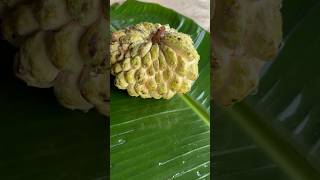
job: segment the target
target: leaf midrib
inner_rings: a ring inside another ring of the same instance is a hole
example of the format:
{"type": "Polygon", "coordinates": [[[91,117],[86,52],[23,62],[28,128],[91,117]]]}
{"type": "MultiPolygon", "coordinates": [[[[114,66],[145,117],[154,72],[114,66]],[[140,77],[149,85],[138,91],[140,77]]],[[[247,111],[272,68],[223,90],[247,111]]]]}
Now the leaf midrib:
{"type": "Polygon", "coordinates": [[[210,127],[210,116],[208,112],[196,101],[187,94],[179,94],[179,97],[194,111],[205,123],[207,125],[210,127]]]}
{"type": "Polygon", "coordinates": [[[313,168],[305,158],[301,157],[301,154],[293,148],[291,144],[283,137],[278,135],[271,125],[269,126],[264,118],[266,118],[255,112],[249,105],[244,102],[240,102],[240,103],[234,106],[233,108],[226,111],[227,115],[232,119],[237,121],[244,129],[255,141],[272,158],[280,167],[284,169],[287,174],[293,179],[298,180],[314,180],[318,179],[319,175],[316,169],[313,168]]]}

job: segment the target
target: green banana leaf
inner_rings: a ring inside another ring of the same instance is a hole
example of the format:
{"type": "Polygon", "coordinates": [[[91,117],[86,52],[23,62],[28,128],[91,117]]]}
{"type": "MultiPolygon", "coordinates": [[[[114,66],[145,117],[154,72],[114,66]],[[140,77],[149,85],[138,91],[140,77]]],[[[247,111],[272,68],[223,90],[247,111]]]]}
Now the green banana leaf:
{"type": "Polygon", "coordinates": [[[14,55],[17,50],[2,40],[0,43],[1,58],[0,63],[0,79],[1,83],[0,94],[0,179],[5,180],[38,180],[79,179],[84,180],[103,179],[106,175],[106,155],[107,147],[105,134],[107,130],[105,117],[102,116],[95,111],[91,111],[87,113],[76,111],[71,111],[62,107],[55,98],[52,89],[41,89],[28,87],[26,84],[15,77],[13,71],[13,63],[14,55]]]}
{"type": "Polygon", "coordinates": [[[240,180],[244,179],[275,180],[291,179],[300,180],[315,180],[320,179],[320,133],[319,129],[320,119],[320,73],[319,68],[320,52],[320,26],[318,22],[320,17],[320,0],[284,0],[283,5],[284,28],[285,44],[275,61],[266,65],[261,75],[260,85],[257,94],[251,96],[229,109],[214,108],[213,112],[215,133],[215,148],[212,155],[215,165],[214,177],[221,180],[240,180]]]}
{"type": "Polygon", "coordinates": [[[191,20],[172,10],[168,9],[156,4],[144,3],[133,0],[128,0],[123,5],[116,4],[111,7],[110,17],[111,25],[110,29],[114,31],[137,23],[146,21],[155,23],[168,24],[182,32],[190,34],[201,57],[199,68],[200,75],[198,79],[194,84],[190,93],[183,95],[176,95],[172,100],[156,100],[131,97],[125,92],[117,89],[111,84],[110,135],[110,163],[111,179],[116,180],[131,179],[129,180],[154,179],[209,179],[210,173],[210,122],[209,118],[210,110],[210,38],[209,33],[204,30],[191,20]]]}

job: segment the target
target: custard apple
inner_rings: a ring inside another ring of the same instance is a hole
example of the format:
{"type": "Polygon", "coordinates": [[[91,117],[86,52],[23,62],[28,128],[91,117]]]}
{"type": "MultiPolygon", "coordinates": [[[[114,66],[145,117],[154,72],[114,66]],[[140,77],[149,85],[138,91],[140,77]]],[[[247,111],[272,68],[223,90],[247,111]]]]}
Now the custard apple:
{"type": "Polygon", "coordinates": [[[109,25],[106,16],[106,1],[102,0],[0,0],[1,33],[4,38],[19,49],[15,59],[14,68],[16,76],[25,82],[30,86],[42,88],[52,88],[59,102],[64,106],[70,109],[75,109],[87,111],[95,107],[104,115],[108,115],[109,89],[108,85],[109,83],[110,64],[108,60],[108,29],[109,25]]]}
{"type": "Polygon", "coordinates": [[[112,33],[110,49],[111,75],[115,76],[115,86],[120,89],[127,90],[128,94],[132,96],[139,96],[143,98],[168,99],[172,98],[176,93],[186,93],[191,90],[192,83],[198,78],[198,64],[200,57],[195,48],[192,40],[189,35],[181,33],[167,25],[156,24],[145,22],[116,31],[112,33]]]}
{"type": "Polygon", "coordinates": [[[229,106],[242,99],[257,89],[259,80],[259,74],[261,69],[267,61],[274,59],[282,45],[282,19],[280,10],[282,4],[281,0],[215,0],[213,22],[212,26],[213,40],[212,44],[213,48],[212,71],[212,77],[213,91],[212,95],[214,104],[225,107],[229,106]]]}

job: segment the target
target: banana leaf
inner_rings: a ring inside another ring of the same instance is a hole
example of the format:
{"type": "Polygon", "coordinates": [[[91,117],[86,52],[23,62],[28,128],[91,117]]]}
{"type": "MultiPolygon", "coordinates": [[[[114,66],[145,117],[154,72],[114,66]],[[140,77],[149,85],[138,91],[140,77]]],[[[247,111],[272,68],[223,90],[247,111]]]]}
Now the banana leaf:
{"type": "Polygon", "coordinates": [[[261,80],[257,94],[249,97],[229,109],[214,108],[213,112],[215,133],[215,148],[212,154],[215,165],[214,177],[221,180],[239,180],[243,179],[276,180],[290,179],[303,180],[315,180],[320,179],[320,133],[319,128],[320,116],[320,73],[319,69],[320,49],[320,26],[318,22],[320,17],[320,0],[284,0],[283,9],[285,45],[274,62],[268,63],[261,74],[261,80]]]}
{"type": "Polygon", "coordinates": [[[111,84],[110,135],[110,163],[111,179],[116,180],[131,179],[129,180],[154,179],[209,179],[210,173],[210,120],[209,116],[210,112],[210,38],[208,33],[193,21],[172,10],[168,9],[157,4],[145,3],[133,0],[129,0],[121,5],[118,4],[112,5],[110,14],[111,30],[113,31],[133,25],[140,22],[151,22],[155,23],[168,24],[172,27],[191,36],[201,57],[199,67],[199,78],[194,84],[190,93],[183,95],[176,95],[172,100],[160,100],[146,99],[131,97],[124,91],[117,89],[111,84]]]}

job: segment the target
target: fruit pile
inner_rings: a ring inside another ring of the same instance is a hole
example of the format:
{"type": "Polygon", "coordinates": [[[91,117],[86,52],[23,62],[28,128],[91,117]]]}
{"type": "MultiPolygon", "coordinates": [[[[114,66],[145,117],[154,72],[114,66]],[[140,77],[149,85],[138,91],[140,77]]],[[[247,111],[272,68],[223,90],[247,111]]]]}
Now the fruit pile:
{"type": "Polygon", "coordinates": [[[53,87],[55,95],[60,103],[67,108],[85,111],[95,107],[104,115],[108,114],[109,90],[108,86],[109,78],[108,43],[108,29],[109,25],[107,21],[106,6],[106,1],[102,0],[0,0],[1,32],[3,36],[8,41],[19,49],[14,64],[15,74],[30,86],[42,88],[48,88],[53,87]]]}

